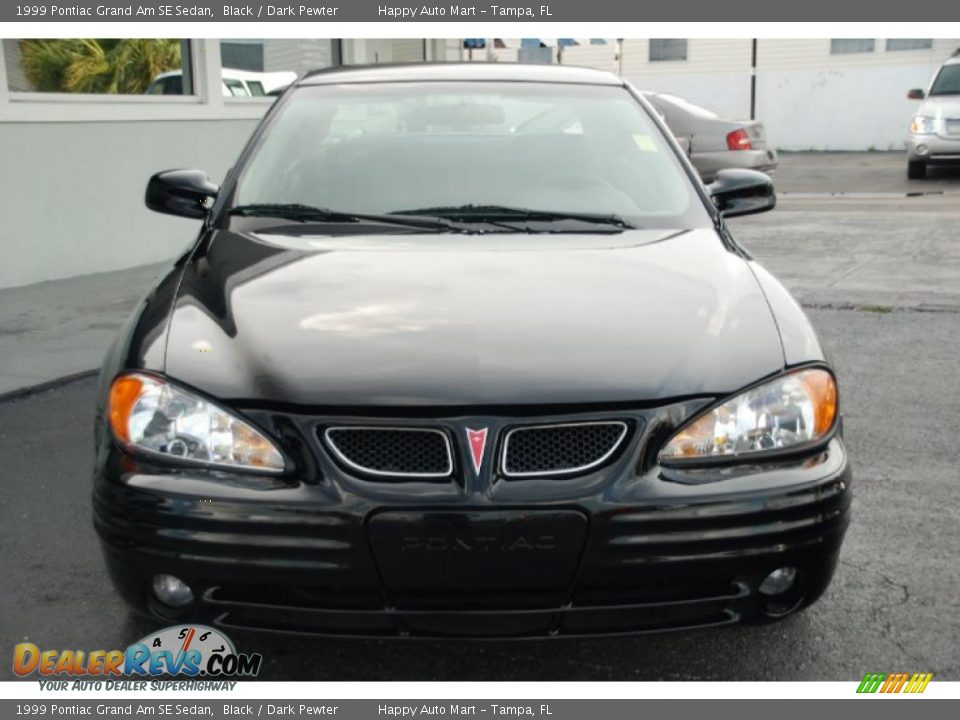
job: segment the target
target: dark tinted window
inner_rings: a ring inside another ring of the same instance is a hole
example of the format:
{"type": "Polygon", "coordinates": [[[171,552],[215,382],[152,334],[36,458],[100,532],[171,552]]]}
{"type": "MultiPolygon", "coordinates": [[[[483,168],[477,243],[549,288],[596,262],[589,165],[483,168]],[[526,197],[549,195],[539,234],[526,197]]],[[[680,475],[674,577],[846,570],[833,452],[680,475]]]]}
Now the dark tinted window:
{"type": "Polygon", "coordinates": [[[930,95],[949,95],[960,94],[960,64],[946,65],[941,68],[931,88],[930,95]]]}
{"type": "Polygon", "coordinates": [[[172,76],[162,80],[163,88],[163,94],[168,95],[179,95],[183,94],[183,80],[182,76],[172,76]]]}
{"type": "Polygon", "coordinates": [[[846,54],[867,53],[874,52],[875,48],[875,39],[868,39],[859,38],[857,39],[832,39],[830,50],[831,54],[846,54]]]}
{"type": "Polygon", "coordinates": [[[908,39],[886,39],[886,51],[904,51],[932,49],[932,39],[925,39],[912,38],[908,39]]]}
{"type": "Polygon", "coordinates": [[[662,61],[683,61],[687,59],[687,39],[651,39],[649,42],[649,61],[653,62],[662,61]]]}

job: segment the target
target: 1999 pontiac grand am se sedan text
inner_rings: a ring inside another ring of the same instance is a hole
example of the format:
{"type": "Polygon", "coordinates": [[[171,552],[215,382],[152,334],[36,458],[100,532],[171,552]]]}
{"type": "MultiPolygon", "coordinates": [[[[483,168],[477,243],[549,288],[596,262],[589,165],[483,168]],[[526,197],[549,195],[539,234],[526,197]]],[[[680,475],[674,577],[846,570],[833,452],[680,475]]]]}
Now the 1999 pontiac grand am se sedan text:
{"type": "Polygon", "coordinates": [[[813,602],[830,582],[849,517],[851,474],[842,438],[835,378],[814,331],[790,295],[734,241],[723,219],[773,208],[776,195],[767,176],[748,170],[723,171],[705,188],[650,105],[614,74],[575,68],[448,64],[345,69],[308,74],[278,98],[219,189],[200,171],[170,171],[152,177],[145,197],[151,209],[203,220],[198,239],[145,297],[105,360],[98,404],[94,518],[113,582],[130,605],[159,619],[298,633],[396,637],[563,637],[702,627],[783,617],[813,602]]]}

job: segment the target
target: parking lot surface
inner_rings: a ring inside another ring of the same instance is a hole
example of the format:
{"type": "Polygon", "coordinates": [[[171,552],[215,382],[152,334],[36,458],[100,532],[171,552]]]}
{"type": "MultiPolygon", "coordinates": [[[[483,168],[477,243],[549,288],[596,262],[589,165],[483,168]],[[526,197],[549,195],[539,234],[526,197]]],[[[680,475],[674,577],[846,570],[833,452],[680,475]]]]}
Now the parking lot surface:
{"type": "MultiPolygon", "coordinates": [[[[264,654],[263,680],[859,680],[865,672],[934,672],[937,679],[960,679],[960,480],[955,435],[960,406],[960,233],[960,199],[951,194],[906,199],[892,194],[884,197],[784,197],[775,212],[735,222],[735,235],[803,300],[838,369],[847,441],[855,471],[854,517],[833,583],[821,601],[801,614],[772,625],[607,640],[491,643],[339,641],[232,633],[239,650],[264,654]]],[[[0,575],[0,677],[9,679],[12,645],[27,640],[49,648],[107,649],[123,647],[157,626],[129,615],[109,586],[90,521],[90,481],[94,380],[84,379],[0,403],[0,458],[6,494],[0,506],[0,575]]],[[[957,176],[943,180],[960,190],[957,176]]],[[[862,177],[858,187],[867,187],[874,178],[862,177]]]]}
{"type": "Polygon", "coordinates": [[[779,167],[773,176],[778,192],[790,194],[805,193],[816,194],[867,193],[960,193],[960,171],[955,167],[929,166],[927,178],[920,180],[909,180],[906,176],[906,155],[902,152],[784,152],[779,155],[779,167]]]}

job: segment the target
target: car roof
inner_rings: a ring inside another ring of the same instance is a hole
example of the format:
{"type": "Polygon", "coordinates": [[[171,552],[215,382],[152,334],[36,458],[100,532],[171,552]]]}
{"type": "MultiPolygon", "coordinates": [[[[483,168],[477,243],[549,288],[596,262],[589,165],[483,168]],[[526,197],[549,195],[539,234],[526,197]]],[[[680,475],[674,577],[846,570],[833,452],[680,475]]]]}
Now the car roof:
{"type": "Polygon", "coordinates": [[[352,83],[438,81],[492,81],[515,82],[543,82],[604,85],[623,85],[623,81],[613,73],[594,69],[569,66],[515,63],[457,62],[419,63],[340,67],[314,71],[304,76],[298,84],[307,86],[352,83]]]}

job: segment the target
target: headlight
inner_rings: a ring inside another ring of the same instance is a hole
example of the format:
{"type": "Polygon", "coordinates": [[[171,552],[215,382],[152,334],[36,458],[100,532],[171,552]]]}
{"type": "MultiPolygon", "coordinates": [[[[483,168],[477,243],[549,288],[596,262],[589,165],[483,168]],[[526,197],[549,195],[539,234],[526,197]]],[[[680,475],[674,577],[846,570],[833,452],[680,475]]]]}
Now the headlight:
{"type": "Polygon", "coordinates": [[[910,132],[914,134],[934,134],[936,131],[937,120],[935,117],[925,116],[915,116],[911,123],[910,132]]]}
{"type": "Polygon", "coordinates": [[[837,392],[833,376],[824,369],[808,369],[788,374],[744,392],[695,418],[673,436],[660,453],[660,461],[691,459],[731,458],[758,453],[796,448],[816,442],[829,433],[837,416],[837,392]]]}
{"type": "Polygon", "coordinates": [[[108,410],[109,421],[115,437],[125,447],[185,461],[236,469],[277,472],[284,469],[283,456],[272,442],[246,422],[207,401],[160,378],[139,374],[129,374],[118,377],[111,386],[108,410]]]}

